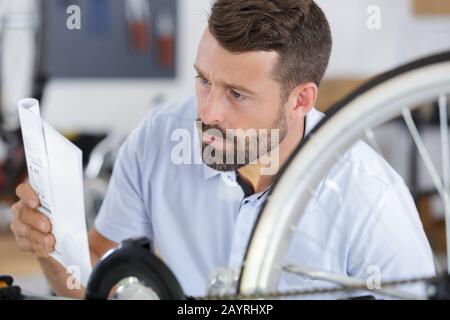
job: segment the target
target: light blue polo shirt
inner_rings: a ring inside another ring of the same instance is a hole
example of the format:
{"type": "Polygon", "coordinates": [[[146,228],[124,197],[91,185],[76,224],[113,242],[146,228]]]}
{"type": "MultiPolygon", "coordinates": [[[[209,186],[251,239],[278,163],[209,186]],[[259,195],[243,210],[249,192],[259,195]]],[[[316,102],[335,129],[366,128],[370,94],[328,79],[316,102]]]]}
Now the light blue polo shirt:
{"type": "MultiPolygon", "coordinates": [[[[120,150],[106,196],[95,223],[96,229],[105,237],[118,243],[128,238],[146,236],[153,240],[157,252],[177,277],[186,293],[190,295],[205,295],[209,274],[218,268],[227,267],[236,270],[240,268],[255,220],[268,192],[251,195],[245,198],[234,172],[217,172],[201,162],[198,136],[195,125],[197,100],[193,97],[175,106],[154,108],[130,135],[120,150]],[[182,155],[192,160],[182,164],[174,160],[174,153],[179,156],[180,143],[192,153],[182,155]]],[[[434,274],[434,267],[431,251],[412,199],[403,181],[384,160],[362,141],[336,160],[336,164],[319,185],[298,227],[289,251],[288,262],[365,279],[369,276],[374,265],[380,269],[383,280],[434,274]]],[[[281,280],[284,288],[302,288],[322,284],[317,280],[287,275],[281,280]]],[[[306,132],[310,131],[324,115],[314,108],[306,117],[306,132]]]]}

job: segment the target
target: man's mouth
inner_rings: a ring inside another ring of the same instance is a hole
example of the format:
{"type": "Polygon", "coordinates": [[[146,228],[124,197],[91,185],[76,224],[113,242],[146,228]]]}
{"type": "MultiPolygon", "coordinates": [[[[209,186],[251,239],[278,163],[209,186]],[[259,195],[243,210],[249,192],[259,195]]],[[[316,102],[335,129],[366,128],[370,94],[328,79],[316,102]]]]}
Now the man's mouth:
{"type": "Polygon", "coordinates": [[[227,144],[226,143],[223,138],[217,136],[211,135],[206,132],[204,132],[202,138],[202,140],[203,144],[207,144],[212,146],[216,148],[225,148],[223,147],[227,144]]]}

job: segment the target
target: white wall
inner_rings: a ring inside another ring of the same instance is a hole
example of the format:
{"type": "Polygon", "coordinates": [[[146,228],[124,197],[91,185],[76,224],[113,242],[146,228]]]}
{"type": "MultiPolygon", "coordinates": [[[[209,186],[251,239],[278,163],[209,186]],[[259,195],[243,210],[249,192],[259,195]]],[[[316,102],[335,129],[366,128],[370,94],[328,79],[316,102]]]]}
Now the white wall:
{"type": "Polygon", "coordinates": [[[327,76],[335,78],[350,77],[365,78],[387,70],[398,65],[416,58],[446,49],[450,51],[450,16],[421,18],[414,16],[412,0],[316,0],[325,12],[331,25],[334,41],[333,51],[327,76]],[[369,30],[366,25],[368,17],[367,8],[372,5],[377,5],[381,10],[381,30],[369,30]]]}

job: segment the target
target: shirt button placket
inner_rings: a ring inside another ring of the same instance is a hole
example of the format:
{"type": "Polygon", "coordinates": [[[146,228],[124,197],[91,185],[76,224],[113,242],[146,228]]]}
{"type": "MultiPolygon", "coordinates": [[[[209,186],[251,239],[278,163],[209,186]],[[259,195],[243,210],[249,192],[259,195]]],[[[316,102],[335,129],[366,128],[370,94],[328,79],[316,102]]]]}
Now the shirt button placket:
{"type": "Polygon", "coordinates": [[[241,266],[251,231],[252,230],[255,213],[255,207],[250,199],[245,199],[242,204],[236,220],[232,243],[231,252],[229,263],[229,267],[237,270],[241,266]]]}

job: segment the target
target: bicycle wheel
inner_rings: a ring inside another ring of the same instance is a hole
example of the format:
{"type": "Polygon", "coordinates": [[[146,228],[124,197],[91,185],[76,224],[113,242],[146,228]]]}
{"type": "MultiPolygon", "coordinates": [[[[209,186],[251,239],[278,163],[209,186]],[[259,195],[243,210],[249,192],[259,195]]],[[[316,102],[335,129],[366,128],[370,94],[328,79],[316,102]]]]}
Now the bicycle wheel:
{"type": "MultiPolygon", "coordinates": [[[[420,156],[430,174],[433,184],[445,207],[447,246],[448,250],[450,204],[448,187],[449,181],[448,121],[445,101],[450,91],[450,51],[412,62],[381,75],[364,85],[332,107],[325,117],[301,143],[281,170],[255,224],[248,246],[244,262],[241,270],[238,291],[242,294],[273,292],[277,291],[282,272],[319,274],[322,270],[310,270],[301,266],[290,266],[290,270],[286,269],[285,260],[292,238],[307,206],[313,192],[326,173],[332,168],[336,161],[336,156],[344,153],[363,137],[374,146],[378,145],[372,131],[398,117],[403,119],[420,156]],[[411,112],[436,98],[440,101],[439,105],[441,130],[443,171],[444,179],[440,178],[430,158],[415,124],[411,112]]],[[[344,275],[338,275],[333,279],[333,275],[325,273],[322,278],[343,285],[349,285],[349,278],[344,275]]]]}

